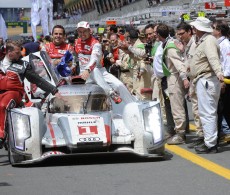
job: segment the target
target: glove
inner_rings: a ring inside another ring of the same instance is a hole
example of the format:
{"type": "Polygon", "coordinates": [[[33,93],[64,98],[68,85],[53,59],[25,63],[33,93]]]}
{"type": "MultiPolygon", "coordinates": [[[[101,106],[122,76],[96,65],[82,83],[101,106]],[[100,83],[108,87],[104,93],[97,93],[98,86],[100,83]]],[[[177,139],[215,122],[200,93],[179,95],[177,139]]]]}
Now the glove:
{"type": "Polygon", "coordinates": [[[71,74],[71,70],[68,66],[68,63],[72,61],[73,59],[73,57],[71,53],[67,50],[63,57],[62,56],[61,61],[57,66],[57,68],[56,66],[58,72],[62,77],[66,77],[70,75],[71,74]]]}

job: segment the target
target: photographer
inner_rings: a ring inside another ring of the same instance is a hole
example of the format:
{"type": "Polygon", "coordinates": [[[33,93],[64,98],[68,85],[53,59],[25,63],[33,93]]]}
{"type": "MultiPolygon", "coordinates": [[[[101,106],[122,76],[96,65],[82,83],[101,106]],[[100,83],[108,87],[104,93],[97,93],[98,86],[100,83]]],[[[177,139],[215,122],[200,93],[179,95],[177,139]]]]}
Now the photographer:
{"type": "Polygon", "coordinates": [[[118,78],[120,78],[120,67],[117,63],[117,61],[121,59],[124,54],[124,53],[121,49],[120,50],[118,46],[119,38],[118,34],[114,34],[116,33],[110,35],[110,52],[109,59],[111,64],[109,72],[118,78]]]}
{"type": "Polygon", "coordinates": [[[144,59],[145,55],[145,45],[140,41],[138,31],[134,29],[129,30],[129,35],[127,38],[128,44],[130,45],[126,51],[124,48],[122,48],[124,52],[128,53],[130,58],[129,61],[129,71],[130,71],[133,78],[133,92],[136,96],[137,98],[142,100],[151,99],[151,95],[142,93],[143,88],[150,88],[151,86],[151,74],[149,74],[151,67],[149,64],[145,64],[144,59]],[[132,53],[130,50],[130,47],[132,51],[139,51],[136,53],[132,53]],[[141,55],[136,55],[137,53],[142,54],[143,53],[144,55],[140,56],[141,55]]]}
{"type": "Polygon", "coordinates": [[[158,25],[153,24],[149,24],[147,25],[146,25],[144,30],[147,41],[146,46],[145,44],[145,49],[147,58],[146,61],[152,64],[154,55],[155,55],[158,45],[159,47],[159,42],[155,39],[157,39],[156,32],[156,30],[158,25]]]}

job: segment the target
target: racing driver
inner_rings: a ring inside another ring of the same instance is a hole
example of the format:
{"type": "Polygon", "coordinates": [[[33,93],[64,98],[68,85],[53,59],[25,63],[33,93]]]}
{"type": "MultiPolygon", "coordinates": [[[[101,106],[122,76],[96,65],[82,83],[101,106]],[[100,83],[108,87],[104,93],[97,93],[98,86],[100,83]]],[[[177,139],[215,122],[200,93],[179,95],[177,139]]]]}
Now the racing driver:
{"type": "Polygon", "coordinates": [[[90,31],[90,27],[89,23],[85,21],[82,21],[77,24],[77,30],[79,38],[75,40],[75,50],[77,54],[79,62],[80,71],[80,75],[82,79],[86,80],[86,83],[95,83],[102,87],[108,96],[110,96],[113,101],[117,104],[121,103],[125,104],[134,101],[134,99],[123,83],[111,74],[107,72],[105,68],[100,63],[102,56],[102,47],[100,43],[91,35],[90,31]],[[119,91],[120,97],[118,94],[119,91]]]}
{"type": "Polygon", "coordinates": [[[65,30],[63,26],[61,25],[57,25],[53,27],[52,32],[53,41],[45,45],[45,50],[46,50],[48,54],[51,58],[53,62],[53,65],[56,66],[61,62],[61,58],[63,57],[67,50],[68,50],[71,52],[73,52],[74,49],[73,48],[70,44],[68,44],[65,42],[66,36],[65,30]]]}
{"type": "Polygon", "coordinates": [[[24,88],[23,81],[25,77],[29,82],[36,84],[40,88],[48,93],[50,93],[58,98],[62,98],[56,87],[52,85],[48,82],[35,73],[30,64],[25,61],[21,61],[21,44],[16,41],[8,41],[6,45],[6,55],[3,60],[0,64],[0,148],[2,148],[6,137],[5,132],[5,128],[7,109],[13,108],[17,106],[21,103],[24,92],[24,88]]]}

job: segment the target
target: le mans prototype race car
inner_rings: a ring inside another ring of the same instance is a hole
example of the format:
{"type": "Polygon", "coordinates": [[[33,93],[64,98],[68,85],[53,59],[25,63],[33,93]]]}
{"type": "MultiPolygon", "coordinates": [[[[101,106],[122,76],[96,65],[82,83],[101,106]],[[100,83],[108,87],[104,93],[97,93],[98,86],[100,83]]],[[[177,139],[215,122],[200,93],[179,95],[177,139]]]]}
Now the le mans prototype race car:
{"type": "MultiPolygon", "coordinates": [[[[9,139],[8,144],[9,160],[12,165],[29,164],[37,163],[51,157],[55,157],[96,153],[121,152],[132,153],[142,157],[157,157],[164,158],[164,149],[163,130],[159,102],[155,101],[138,101],[130,103],[124,106],[122,116],[114,112],[116,106],[106,94],[102,88],[95,84],[74,84],[73,78],[67,85],[63,85],[58,88],[64,99],[59,99],[51,95],[48,96],[43,104],[40,108],[34,107],[27,107],[15,108],[8,111],[8,131],[9,139]]],[[[41,51],[25,57],[24,59],[32,63],[37,73],[51,83],[57,86],[58,80],[55,71],[51,64],[51,60],[46,52],[41,51]]],[[[27,81],[25,81],[25,90],[30,101],[39,104],[46,95],[43,91],[27,81]]]]}

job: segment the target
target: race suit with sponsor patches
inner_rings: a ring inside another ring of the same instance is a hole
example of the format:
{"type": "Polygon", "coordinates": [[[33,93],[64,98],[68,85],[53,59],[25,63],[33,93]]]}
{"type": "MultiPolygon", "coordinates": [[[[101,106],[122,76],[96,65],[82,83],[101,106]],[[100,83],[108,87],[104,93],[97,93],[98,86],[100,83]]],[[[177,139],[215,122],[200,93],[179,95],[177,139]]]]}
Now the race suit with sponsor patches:
{"type": "Polygon", "coordinates": [[[80,75],[81,75],[83,71],[88,70],[90,71],[90,75],[88,79],[87,78],[86,83],[95,83],[97,84],[104,89],[105,93],[109,96],[111,93],[111,91],[115,91],[119,93],[123,101],[118,105],[116,105],[117,113],[122,114],[125,103],[126,104],[134,101],[134,99],[123,83],[114,76],[112,74],[108,73],[104,66],[103,68],[101,64],[102,53],[102,49],[101,45],[95,38],[91,36],[91,37],[85,40],[81,40],[80,38],[75,41],[75,50],[77,54],[79,62],[80,70],[80,75]]]}
{"type": "Polygon", "coordinates": [[[72,51],[74,50],[72,46],[71,45],[66,43],[62,43],[61,45],[57,46],[52,42],[51,43],[47,43],[45,46],[45,48],[48,54],[51,58],[52,59],[61,59],[59,58],[63,57],[67,50],[72,51]]]}
{"type": "Polygon", "coordinates": [[[57,91],[57,88],[36,74],[29,63],[21,60],[16,62],[12,62],[7,59],[7,57],[5,57],[3,61],[0,64],[0,138],[4,138],[5,134],[5,125],[7,109],[17,107],[15,106],[19,105],[22,100],[22,99],[24,92],[24,86],[23,82],[25,78],[30,82],[35,84],[40,88],[45,91],[54,95],[57,91]]]}
{"type": "Polygon", "coordinates": [[[102,66],[100,63],[102,56],[102,51],[101,44],[92,36],[86,40],[77,39],[75,43],[75,50],[78,55],[80,70],[80,74],[85,70],[89,69],[91,72],[96,66],[99,68],[103,67],[102,66]]]}

